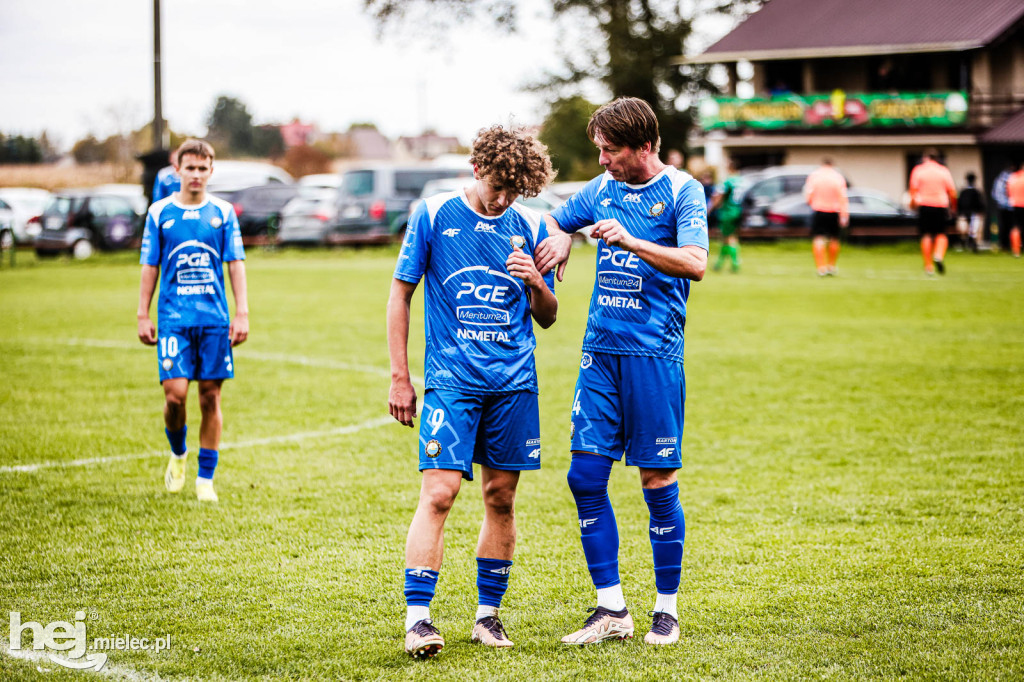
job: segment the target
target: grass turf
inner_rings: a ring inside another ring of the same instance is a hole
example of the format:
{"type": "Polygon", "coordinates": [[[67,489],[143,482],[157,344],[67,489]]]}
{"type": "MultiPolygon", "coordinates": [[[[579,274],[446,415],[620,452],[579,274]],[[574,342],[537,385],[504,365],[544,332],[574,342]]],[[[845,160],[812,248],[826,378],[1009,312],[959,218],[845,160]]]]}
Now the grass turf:
{"type": "MultiPolygon", "coordinates": [[[[446,559],[432,613],[448,643],[438,659],[415,663],[401,651],[403,540],[418,495],[414,433],[386,419],[388,367],[383,310],[396,253],[393,249],[249,253],[252,339],[236,351],[237,378],[224,389],[225,428],[216,506],[199,506],[189,485],[180,497],[162,490],[164,440],[154,352],[134,339],[138,268],[129,254],[104,256],[87,263],[18,261],[18,268],[0,270],[0,636],[8,646],[7,612],[45,624],[85,611],[88,636],[172,637],[170,651],[109,651],[108,673],[179,679],[819,679],[1018,679],[1023,675],[1024,453],[1023,265],[1005,256],[950,254],[948,276],[926,281],[912,245],[845,249],[838,278],[817,279],[806,242],[745,247],[741,274],[712,274],[692,288],[687,333],[687,423],[680,486],[688,527],[680,601],[681,644],[655,651],[641,642],[654,594],[646,513],[636,472],[617,465],[610,486],[621,532],[621,571],[638,638],[580,650],[558,644],[559,637],[579,626],[593,600],[568,487],[568,417],[594,268],[592,248],[578,249],[558,293],[562,308],[554,328],[538,332],[544,469],[523,476],[517,507],[520,544],[502,615],[516,649],[493,652],[468,643],[475,603],[474,547],[482,511],[477,483],[466,483],[447,526],[446,559]]],[[[3,679],[70,679],[81,675],[47,662],[0,655],[3,679]]],[[[422,374],[422,299],[416,297],[411,345],[415,373],[422,374]]],[[[197,449],[198,413],[194,388],[189,402],[191,469],[197,449]]]]}

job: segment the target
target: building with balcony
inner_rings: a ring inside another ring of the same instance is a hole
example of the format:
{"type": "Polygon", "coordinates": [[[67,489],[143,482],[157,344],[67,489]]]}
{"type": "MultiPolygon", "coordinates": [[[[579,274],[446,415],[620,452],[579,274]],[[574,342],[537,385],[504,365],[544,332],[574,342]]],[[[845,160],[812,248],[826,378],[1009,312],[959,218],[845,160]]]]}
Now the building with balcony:
{"type": "Polygon", "coordinates": [[[723,64],[729,78],[724,94],[700,101],[701,137],[709,162],[735,156],[741,166],[818,163],[824,156],[832,157],[853,184],[901,196],[911,170],[927,147],[936,147],[959,185],[969,170],[979,174],[986,188],[1009,160],[1024,159],[1024,0],[770,0],[702,54],[679,59],[679,63],[723,64]],[[741,66],[748,71],[748,79],[740,80],[741,66]]]}

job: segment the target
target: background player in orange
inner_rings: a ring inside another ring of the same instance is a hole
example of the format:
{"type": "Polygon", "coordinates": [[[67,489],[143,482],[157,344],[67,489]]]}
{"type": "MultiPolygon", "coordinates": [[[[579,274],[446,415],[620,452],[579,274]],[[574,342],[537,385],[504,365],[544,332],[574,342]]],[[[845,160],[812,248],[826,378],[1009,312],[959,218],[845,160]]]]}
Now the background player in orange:
{"type": "Polygon", "coordinates": [[[1013,256],[1019,258],[1021,254],[1021,231],[1024,227],[1024,164],[1018,163],[1016,172],[1012,173],[1007,181],[1007,191],[1009,202],[1013,212],[1013,219],[1010,234],[1010,245],[1013,256]]]}
{"type": "Polygon", "coordinates": [[[836,275],[836,264],[840,249],[840,228],[848,226],[849,221],[847,187],[846,179],[833,167],[831,158],[824,158],[821,166],[809,175],[803,188],[805,198],[813,212],[811,228],[813,254],[819,277],[836,275]]]}
{"type": "Polygon", "coordinates": [[[933,275],[936,269],[941,275],[945,273],[944,257],[948,246],[946,228],[950,213],[956,211],[957,194],[952,176],[948,168],[938,162],[938,153],[933,149],[929,149],[924,152],[923,161],[912,169],[909,182],[909,190],[911,201],[911,207],[918,209],[918,224],[921,237],[920,244],[926,274],[933,275]]]}

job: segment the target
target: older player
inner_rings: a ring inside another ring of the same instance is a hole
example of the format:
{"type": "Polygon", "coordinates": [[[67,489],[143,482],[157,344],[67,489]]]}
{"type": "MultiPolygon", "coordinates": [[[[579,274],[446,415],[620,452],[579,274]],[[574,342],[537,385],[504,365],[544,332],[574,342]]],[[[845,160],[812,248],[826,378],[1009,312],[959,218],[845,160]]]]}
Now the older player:
{"type": "Polygon", "coordinates": [[[426,384],[419,440],[419,468],[423,473],[419,502],[407,535],[405,587],[407,606],[405,650],[415,658],[433,657],[445,644],[428,611],[442,565],[444,524],[464,479],[473,480],[474,464],[479,465],[485,513],[476,550],[479,602],[471,639],[493,647],[512,647],[497,613],[508,584],[516,538],[514,503],[520,471],[540,468],[540,437],[532,318],[545,329],[555,321],[557,306],[551,275],[545,280],[533,263],[534,248],[547,234],[541,215],[514,202],[519,195],[536,196],[552,178],[551,163],[543,146],[524,132],[495,126],[479,132],[471,157],[475,180],[468,188],[427,198],[412,215],[394,275],[387,311],[392,378],[388,409],[397,421],[412,428],[418,400],[410,379],[407,356],[411,298],[421,278],[425,280],[426,384]]]}
{"type": "Polygon", "coordinates": [[[206,185],[213,171],[214,150],[205,140],[187,140],[177,151],[182,186],[178,192],[151,205],[148,213],[141,251],[142,270],[137,318],[138,336],[145,345],[158,345],[159,375],[165,394],[164,421],[172,453],[165,472],[165,487],[174,494],[184,488],[187,452],[186,401],[190,381],[197,380],[201,415],[196,492],[199,501],[217,502],[212,480],[218,460],[222,425],[221,402],[221,382],[234,376],[232,347],[246,341],[249,331],[247,292],[243,248],[238,222],[231,204],[206,193],[206,185]],[[226,262],[235,302],[235,319],[229,318],[223,271],[226,262]],[[148,314],[158,278],[160,282],[157,328],[148,314]]]}
{"type": "Polygon", "coordinates": [[[679,641],[676,597],[680,581],[685,521],[679,498],[676,471],[680,466],[684,410],[683,335],[690,282],[704,278],[708,254],[707,211],[702,185],[686,173],[661,163],[657,154],[660,141],[656,117],[646,101],[622,97],[596,110],[586,129],[599,150],[599,162],[607,169],[549,216],[551,236],[537,251],[542,273],[567,259],[571,232],[593,225],[593,234],[599,237],[596,277],[572,410],[571,462],[567,481],[576,501],[583,550],[597,594],[597,604],[581,629],[561,639],[567,644],[587,644],[633,636],[634,626],[623,596],[618,567],[618,532],[607,490],[611,467],[625,455],[626,466],[637,466],[649,514],[656,589],[652,626],[644,641],[658,645],[679,641]]]}

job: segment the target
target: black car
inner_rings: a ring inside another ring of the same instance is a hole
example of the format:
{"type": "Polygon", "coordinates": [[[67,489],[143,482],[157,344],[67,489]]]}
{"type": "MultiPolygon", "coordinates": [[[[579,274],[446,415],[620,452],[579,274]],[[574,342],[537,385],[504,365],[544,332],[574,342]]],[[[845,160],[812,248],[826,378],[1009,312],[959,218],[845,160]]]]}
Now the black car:
{"type": "MultiPolygon", "coordinates": [[[[895,200],[880,192],[857,188],[848,190],[850,220],[846,235],[851,239],[876,239],[913,237],[917,235],[916,213],[904,208],[895,200]]],[[[760,234],[751,236],[782,236],[809,237],[812,212],[802,195],[792,195],[776,201],[766,211],[767,226],[759,230],[760,234]]],[[[750,232],[741,228],[741,236],[750,232]]]]}
{"type": "Polygon", "coordinates": [[[419,198],[425,184],[429,181],[443,178],[460,177],[472,178],[472,172],[468,165],[464,168],[417,166],[378,165],[352,169],[344,173],[333,225],[326,239],[330,243],[388,241],[403,233],[409,218],[411,205],[419,198]]]}
{"type": "Polygon", "coordinates": [[[38,223],[39,231],[34,243],[36,254],[44,257],[68,252],[76,258],[87,258],[92,255],[95,249],[110,250],[133,248],[141,236],[145,214],[145,199],[140,195],[136,196],[88,190],[75,190],[55,193],[48,202],[41,215],[29,221],[38,223]]]}
{"type": "Polygon", "coordinates": [[[239,223],[242,236],[274,235],[280,224],[282,211],[286,204],[299,195],[299,188],[294,185],[274,183],[264,185],[227,191],[214,189],[213,194],[231,203],[234,207],[239,223]]]}

